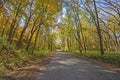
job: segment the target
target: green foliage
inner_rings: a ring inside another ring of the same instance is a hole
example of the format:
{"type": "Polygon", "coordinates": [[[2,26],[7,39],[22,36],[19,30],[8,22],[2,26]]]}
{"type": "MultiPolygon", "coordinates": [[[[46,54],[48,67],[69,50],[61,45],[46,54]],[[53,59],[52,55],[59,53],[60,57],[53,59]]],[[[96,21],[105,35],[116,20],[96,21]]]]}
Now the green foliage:
{"type": "Polygon", "coordinates": [[[23,49],[18,50],[14,47],[16,46],[12,44],[9,44],[6,40],[8,39],[4,38],[1,38],[0,36],[0,76],[4,75],[3,74],[3,71],[6,70],[13,71],[13,69],[14,71],[13,66],[19,66],[26,63],[28,61],[36,57],[40,57],[41,58],[46,56],[49,55],[50,51],[47,49],[38,50],[37,48],[34,53],[33,55],[31,52],[31,50],[25,51],[27,50],[23,49]]]}
{"type": "Polygon", "coordinates": [[[8,44],[7,39],[6,37],[0,37],[0,49],[5,50],[3,51],[7,51],[15,49],[14,45],[12,44],[8,44]]]}
{"type": "Polygon", "coordinates": [[[120,54],[112,52],[105,52],[105,54],[103,55],[100,54],[99,51],[87,51],[87,53],[79,53],[79,51],[77,50],[71,52],[76,55],[81,56],[92,59],[100,61],[107,63],[113,64],[119,66],[120,66],[120,54]]]}
{"type": "Polygon", "coordinates": [[[0,77],[4,76],[3,75],[3,69],[5,69],[5,68],[1,62],[0,64],[0,77]]]}
{"type": "MultiPolygon", "coordinates": [[[[95,3],[95,0],[83,0],[81,3],[81,0],[73,1],[75,0],[69,1],[65,1],[65,5],[63,0],[6,0],[4,7],[0,7],[0,37],[0,70],[5,69],[13,70],[11,66],[8,64],[14,64],[19,66],[20,65],[36,57],[44,57],[49,55],[50,51],[55,51],[55,46],[57,46],[56,48],[62,49],[64,51],[68,51],[77,50],[72,52],[78,55],[97,60],[113,64],[120,66],[120,55],[113,53],[116,51],[116,52],[120,52],[120,41],[118,37],[119,37],[120,31],[119,24],[120,26],[120,16],[115,12],[119,9],[115,4],[111,5],[113,0],[109,2],[105,2],[102,0],[98,3],[97,4],[101,5],[101,6],[101,9],[97,10],[98,6],[92,3],[95,3]],[[99,55],[101,54],[97,51],[101,49],[101,53],[103,53],[102,48],[107,51],[114,51],[114,52],[108,52],[104,55],[99,55]],[[80,52],[78,51],[83,52],[87,51],[87,53],[78,53],[80,52]],[[108,6],[109,4],[109,8],[103,8],[108,6]],[[108,4],[102,6],[104,4],[106,3],[108,4]],[[92,50],[97,50],[95,51],[90,51],[92,50]],[[60,14],[63,13],[62,15],[60,14]],[[57,43],[56,45],[54,44],[57,43]]],[[[116,2],[118,4],[117,0],[115,0],[116,2]]]]}
{"type": "Polygon", "coordinates": [[[4,45],[6,45],[7,41],[6,42],[6,38],[0,37],[0,48],[4,45]]]}

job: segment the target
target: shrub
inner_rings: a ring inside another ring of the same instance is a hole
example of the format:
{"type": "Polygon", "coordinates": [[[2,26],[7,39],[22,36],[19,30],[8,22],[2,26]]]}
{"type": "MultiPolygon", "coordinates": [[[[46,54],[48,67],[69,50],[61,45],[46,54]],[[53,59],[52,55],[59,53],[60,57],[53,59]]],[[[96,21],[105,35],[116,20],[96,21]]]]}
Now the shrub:
{"type": "Polygon", "coordinates": [[[71,52],[76,55],[81,56],[92,59],[100,61],[107,63],[113,64],[119,66],[120,66],[120,54],[112,52],[105,52],[104,56],[103,54],[102,56],[99,51],[87,51],[87,53],[79,53],[79,51],[78,50],[75,50],[71,52]]]}

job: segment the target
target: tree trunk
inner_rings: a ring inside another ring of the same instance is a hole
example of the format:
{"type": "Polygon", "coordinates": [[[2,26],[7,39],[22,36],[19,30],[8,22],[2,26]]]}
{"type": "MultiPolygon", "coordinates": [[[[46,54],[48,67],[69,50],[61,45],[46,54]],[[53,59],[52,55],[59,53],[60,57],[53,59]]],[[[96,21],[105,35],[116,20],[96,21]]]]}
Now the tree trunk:
{"type": "Polygon", "coordinates": [[[34,22],[34,25],[33,25],[30,37],[26,47],[27,52],[31,43],[32,38],[34,34],[37,29],[37,27],[34,31],[35,24],[34,22]]]}
{"type": "Polygon", "coordinates": [[[69,38],[67,38],[67,43],[68,51],[70,51],[70,49],[69,38]]]}
{"type": "Polygon", "coordinates": [[[28,26],[30,20],[32,16],[33,15],[30,15],[28,20],[25,21],[27,21],[25,26],[24,27],[21,33],[18,41],[16,45],[17,48],[19,49],[21,46],[22,38],[28,26]]]}
{"type": "Polygon", "coordinates": [[[11,24],[9,33],[8,38],[8,42],[10,42],[11,44],[13,32],[15,23],[17,21],[13,20],[11,24]]]}
{"type": "Polygon", "coordinates": [[[4,36],[5,28],[6,27],[4,27],[1,34],[2,38],[4,36]]]}
{"type": "Polygon", "coordinates": [[[32,55],[34,52],[34,50],[36,46],[36,44],[38,37],[40,29],[40,26],[42,25],[40,25],[37,31],[34,43],[32,50],[32,55]]]}
{"type": "Polygon", "coordinates": [[[103,44],[101,32],[99,23],[99,19],[97,9],[95,0],[93,0],[94,4],[95,11],[96,17],[97,20],[95,20],[96,24],[97,32],[99,37],[100,43],[100,49],[102,56],[104,53],[103,44]]]}
{"type": "Polygon", "coordinates": [[[11,22],[9,33],[8,38],[8,42],[12,43],[10,42],[12,42],[12,38],[15,25],[16,21],[20,8],[21,5],[19,5],[16,12],[15,17],[12,21],[12,24],[11,22]]]}

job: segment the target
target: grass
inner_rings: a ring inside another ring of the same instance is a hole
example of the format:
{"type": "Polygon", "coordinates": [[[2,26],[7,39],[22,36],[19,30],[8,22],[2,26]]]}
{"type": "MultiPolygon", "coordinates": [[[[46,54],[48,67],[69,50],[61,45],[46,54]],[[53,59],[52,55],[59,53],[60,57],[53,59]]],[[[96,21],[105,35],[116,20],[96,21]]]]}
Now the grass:
{"type": "Polygon", "coordinates": [[[50,55],[49,52],[49,51],[44,52],[43,50],[37,51],[36,50],[34,54],[33,54],[26,52],[28,51],[22,50],[13,50],[9,52],[10,53],[4,52],[4,53],[0,51],[0,53],[1,55],[2,53],[2,57],[0,54],[0,75],[1,76],[5,75],[3,73],[5,70],[14,71],[14,68],[12,67],[17,67],[18,65],[18,67],[25,64],[30,60],[34,59],[35,58],[44,58],[49,55],[50,55]]]}
{"type": "Polygon", "coordinates": [[[112,52],[105,52],[104,56],[103,54],[102,56],[99,51],[88,51],[85,53],[79,53],[79,51],[78,50],[74,50],[73,52],[72,50],[72,54],[73,54],[84,57],[95,60],[100,61],[107,63],[116,65],[116,66],[120,67],[120,54],[112,52]]]}
{"type": "Polygon", "coordinates": [[[50,51],[46,49],[47,50],[35,50],[33,55],[32,53],[31,55],[31,50],[27,51],[23,49],[18,50],[14,47],[16,46],[12,44],[8,44],[7,40],[6,42],[7,39],[5,38],[1,38],[0,36],[0,77],[1,75],[2,77],[5,70],[13,71],[13,69],[14,71],[13,66],[19,66],[24,64],[28,61],[33,59],[37,57],[42,58],[47,56],[51,54],[49,54],[50,52],[50,51]]]}

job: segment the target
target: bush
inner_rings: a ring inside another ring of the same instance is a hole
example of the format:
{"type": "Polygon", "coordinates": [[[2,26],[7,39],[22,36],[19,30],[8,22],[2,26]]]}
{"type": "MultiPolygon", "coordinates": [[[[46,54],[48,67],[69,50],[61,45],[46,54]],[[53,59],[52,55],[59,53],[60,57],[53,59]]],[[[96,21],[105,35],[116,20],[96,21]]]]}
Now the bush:
{"type": "Polygon", "coordinates": [[[76,55],[81,56],[92,59],[100,61],[107,63],[113,64],[119,66],[120,66],[120,54],[112,52],[105,52],[104,56],[103,54],[102,56],[99,51],[87,51],[87,53],[79,53],[79,51],[78,50],[75,50],[71,52],[76,55]]]}
{"type": "Polygon", "coordinates": [[[24,42],[23,45],[24,47],[19,50],[17,50],[15,44],[13,43],[14,44],[10,44],[7,42],[7,38],[3,37],[0,37],[0,78],[3,74],[3,71],[6,70],[13,71],[14,70],[13,67],[15,66],[19,66],[23,64],[24,64],[30,60],[31,60],[37,57],[43,58],[49,55],[50,51],[46,48],[45,50],[45,48],[41,50],[37,49],[34,50],[34,54],[33,55],[31,50],[33,49],[26,51],[25,48],[26,44],[24,42]]]}

